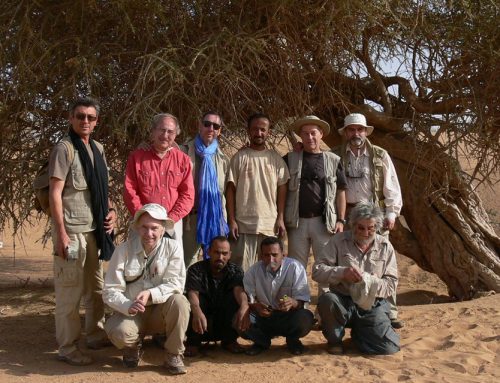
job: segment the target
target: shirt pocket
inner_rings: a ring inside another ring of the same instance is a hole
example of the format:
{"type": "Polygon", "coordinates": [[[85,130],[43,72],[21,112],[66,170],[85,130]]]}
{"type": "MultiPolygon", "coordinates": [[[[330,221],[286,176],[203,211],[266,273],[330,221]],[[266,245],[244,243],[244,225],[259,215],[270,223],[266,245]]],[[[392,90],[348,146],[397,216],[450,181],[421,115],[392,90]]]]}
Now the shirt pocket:
{"type": "Polygon", "coordinates": [[[88,187],[83,170],[83,166],[81,164],[80,159],[77,153],[75,153],[75,158],[72,164],[70,169],[71,173],[72,185],[76,190],[84,190],[88,189],[88,187]]]}
{"type": "Polygon", "coordinates": [[[365,270],[374,275],[378,277],[381,279],[384,273],[385,260],[381,258],[370,258],[368,261],[368,266],[369,270],[365,270]]]}
{"type": "Polygon", "coordinates": [[[144,187],[151,188],[153,184],[153,173],[148,169],[142,169],[142,168],[138,170],[138,179],[140,186],[140,187],[144,187]]]}
{"type": "Polygon", "coordinates": [[[168,170],[167,173],[167,187],[175,189],[177,189],[183,179],[184,173],[181,169],[181,171],[177,170],[168,170]]]}
{"type": "Polygon", "coordinates": [[[276,297],[278,300],[282,298],[286,295],[288,297],[292,297],[292,284],[284,284],[279,288],[277,296],[276,297]]]}

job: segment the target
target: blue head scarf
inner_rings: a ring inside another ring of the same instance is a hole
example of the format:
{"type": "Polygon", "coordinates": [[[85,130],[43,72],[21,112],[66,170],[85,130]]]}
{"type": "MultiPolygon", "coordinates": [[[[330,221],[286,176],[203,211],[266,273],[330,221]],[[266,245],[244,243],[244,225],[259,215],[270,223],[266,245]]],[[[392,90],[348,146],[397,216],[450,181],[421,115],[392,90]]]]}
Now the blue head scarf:
{"type": "Polygon", "coordinates": [[[225,219],[224,220],[221,194],[219,190],[217,175],[214,160],[214,156],[218,148],[218,142],[216,138],[209,146],[205,146],[200,136],[197,134],[194,143],[196,153],[202,160],[201,167],[199,171],[199,204],[197,214],[197,242],[202,245],[204,259],[208,258],[208,248],[212,239],[217,236],[223,235],[227,236],[229,232],[229,228],[225,219]]]}

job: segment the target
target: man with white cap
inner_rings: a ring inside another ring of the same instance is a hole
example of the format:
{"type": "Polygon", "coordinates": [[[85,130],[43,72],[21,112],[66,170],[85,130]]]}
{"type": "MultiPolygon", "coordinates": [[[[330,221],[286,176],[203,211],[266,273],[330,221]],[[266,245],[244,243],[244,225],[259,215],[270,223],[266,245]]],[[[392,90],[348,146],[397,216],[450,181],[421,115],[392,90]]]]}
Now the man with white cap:
{"type": "Polygon", "coordinates": [[[290,176],[285,211],[285,223],[288,235],[288,256],[297,260],[306,268],[311,246],[316,260],[335,232],[343,232],[345,221],[345,213],[346,203],[345,196],[346,182],[340,157],[331,152],[323,152],[320,147],[322,138],[328,135],[330,131],[329,124],[315,116],[307,116],[292,123],[291,129],[302,138],[303,150],[290,152],[284,158],[289,168],[290,176]]]}
{"type": "Polygon", "coordinates": [[[165,208],[158,204],[146,204],[135,213],[133,224],[139,234],[117,247],[107,270],[103,293],[103,301],[113,309],[114,313],[104,325],[109,338],[116,347],[123,350],[123,362],[126,367],[136,367],[140,359],[142,340],[146,334],[166,334],[164,365],[169,373],[176,375],[187,373],[182,358],[184,350],[183,340],[189,321],[189,303],[183,294],[186,274],[180,242],[163,236],[166,229],[173,229],[174,221],[168,217],[165,208]]]}
{"type": "MultiPolygon", "coordinates": [[[[374,127],[367,124],[365,116],[359,113],[353,113],[346,116],[343,127],[337,131],[345,139],[341,147],[333,150],[342,158],[348,186],[346,194],[348,215],[350,209],[360,202],[371,202],[383,209],[385,213],[381,234],[386,235],[394,228],[396,218],[400,213],[402,206],[402,195],[395,168],[387,151],[371,143],[367,138],[373,131],[374,127]]],[[[396,305],[396,292],[388,299],[391,305],[391,319],[393,327],[398,328],[403,327],[403,322],[398,320],[398,311],[396,305]]]]}

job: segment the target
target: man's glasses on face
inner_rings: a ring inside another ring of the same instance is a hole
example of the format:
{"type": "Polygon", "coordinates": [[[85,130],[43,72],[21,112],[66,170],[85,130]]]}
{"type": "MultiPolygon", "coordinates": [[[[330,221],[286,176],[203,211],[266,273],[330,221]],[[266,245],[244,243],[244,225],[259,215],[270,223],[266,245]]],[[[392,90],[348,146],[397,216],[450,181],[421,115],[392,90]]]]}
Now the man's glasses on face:
{"type": "Polygon", "coordinates": [[[93,115],[86,114],[82,113],[78,113],[76,114],[75,115],[76,119],[80,120],[81,121],[85,121],[87,118],[89,122],[94,122],[97,120],[97,116],[93,115]]]}
{"type": "Polygon", "coordinates": [[[212,121],[204,120],[203,122],[203,126],[206,128],[213,127],[214,130],[219,130],[221,127],[221,125],[213,122],[212,121]]]}

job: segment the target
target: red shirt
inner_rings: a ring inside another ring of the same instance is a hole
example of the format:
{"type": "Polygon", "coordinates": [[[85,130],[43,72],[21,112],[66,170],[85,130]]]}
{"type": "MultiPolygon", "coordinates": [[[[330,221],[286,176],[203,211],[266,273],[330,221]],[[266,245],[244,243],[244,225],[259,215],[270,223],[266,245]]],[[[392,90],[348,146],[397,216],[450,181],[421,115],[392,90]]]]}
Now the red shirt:
{"type": "Polygon", "coordinates": [[[146,203],[158,203],[167,209],[168,216],[177,222],[190,212],[194,203],[194,189],[192,173],[192,166],[188,156],[176,148],[172,148],[162,159],[151,149],[137,149],[130,154],[127,162],[124,187],[124,202],[132,216],[146,203]]]}

